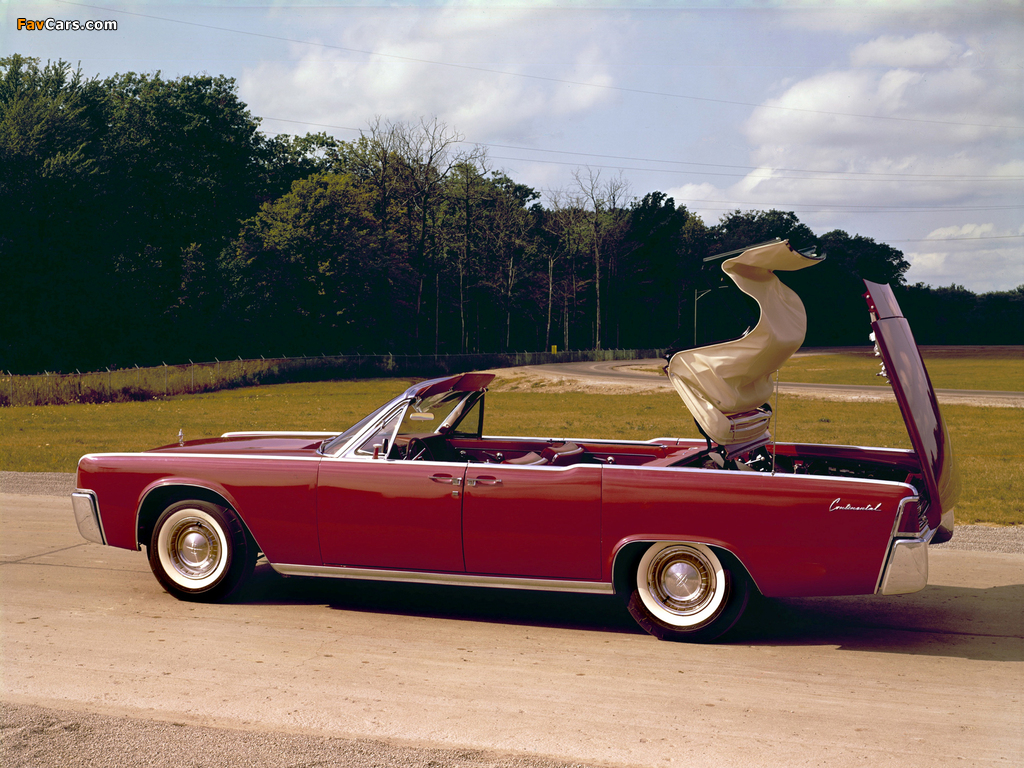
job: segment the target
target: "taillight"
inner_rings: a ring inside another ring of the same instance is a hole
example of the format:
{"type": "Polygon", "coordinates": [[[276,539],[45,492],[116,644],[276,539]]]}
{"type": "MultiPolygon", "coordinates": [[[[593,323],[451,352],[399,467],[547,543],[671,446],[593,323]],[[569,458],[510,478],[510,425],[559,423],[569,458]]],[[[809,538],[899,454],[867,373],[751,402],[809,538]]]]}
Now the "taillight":
{"type": "Polygon", "coordinates": [[[927,528],[927,519],[919,499],[915,498],[907,498],[902,501],[896,531],[897,535],[915,536],[927,528]]]}

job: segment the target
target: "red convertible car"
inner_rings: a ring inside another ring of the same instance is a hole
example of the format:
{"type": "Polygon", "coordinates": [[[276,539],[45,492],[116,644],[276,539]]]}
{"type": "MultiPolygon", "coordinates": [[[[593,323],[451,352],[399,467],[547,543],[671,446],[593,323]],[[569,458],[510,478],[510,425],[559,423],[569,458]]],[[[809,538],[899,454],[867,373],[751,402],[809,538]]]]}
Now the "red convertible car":
{"type": "Polygon", "coordinates": [[[341,433],[244,432],[179,443],[143,452],[86,455],[80,460],[73,506],[79,530],[89,541],[135,550],[146,547],[154,575],[168,592],[181,599],[211,601],[226,598],[248,578],[260,553],[279,574],[622,595],[640,626],[660,638],[707,641],[733,627],[755,590],[766,597],[910,593],[927,584],[929,544],[950,538],[959,482],[947,432],[918,349],[889,287],[868,282],[866,296],[876,347],[908,428],[912,450],[774,442],[769,432],[771,374],[801,345],[806,325],[803,305],[773,272],[813,265],[818,259],[778,241],[731,254],[722,268],[762,308],[758,326],[737,340],[676,352],[666,370],[706,439],[661,438],[643,441],[488,436],[484,431],[485,395],[491,374],[469,373],[417,383],[341,433]]]}

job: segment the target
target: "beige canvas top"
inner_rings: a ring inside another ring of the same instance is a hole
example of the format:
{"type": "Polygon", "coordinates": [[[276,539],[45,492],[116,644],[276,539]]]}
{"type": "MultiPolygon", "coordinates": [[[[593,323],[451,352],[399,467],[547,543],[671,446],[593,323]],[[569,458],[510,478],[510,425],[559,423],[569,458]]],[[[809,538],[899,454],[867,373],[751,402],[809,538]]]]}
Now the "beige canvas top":
{"type": "Polygon", "coordinates": [[[772,389],[771,375],[803,344],[806,330],[806,314],[800,298],[774,275],[775,270],[795,271],[820,262],[823,257],[807,256],[793,249],[786,240],[748,249],[723,263],[722,269],[743,292],[756,300],[760,308],[760,319],[754,329],[739,339],[681,351],[672,356],[667,369],[669,379],[698,423],[709,437],[720,445],[732,445],[755,440],[767,431],[768,414],[761,416],[749,413],[770,400],[772,389]]]}

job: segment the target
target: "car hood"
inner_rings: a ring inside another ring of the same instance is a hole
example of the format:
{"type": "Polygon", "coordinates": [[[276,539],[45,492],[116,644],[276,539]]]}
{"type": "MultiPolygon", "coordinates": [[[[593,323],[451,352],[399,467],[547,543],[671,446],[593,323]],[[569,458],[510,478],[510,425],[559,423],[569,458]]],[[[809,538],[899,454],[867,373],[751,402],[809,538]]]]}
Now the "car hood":
{"type": "Polygon", "coordinates": [[[928,512],[929,528],[939,528],[938,541],[952,536],[953,510],[960,493],[960,479],[948,432],[924,363],[909,326],[889,286],[864,280],[867,290],[865,294],[872,320],[871,324],[877,353],[883,361],[883,373],[890,382],[906,424],[912,445],[919,458],[930,501],[928,512]]]}
{"type": "Polygon", "coordinates": [[[287,435],[277,434],[229,434],[222,437],[187,441],[182,444],[173,444],[153,449],[147,452],[189,454],[307,456],[315,456],[319,447],[327,435],[302,434],[287,435]]]}

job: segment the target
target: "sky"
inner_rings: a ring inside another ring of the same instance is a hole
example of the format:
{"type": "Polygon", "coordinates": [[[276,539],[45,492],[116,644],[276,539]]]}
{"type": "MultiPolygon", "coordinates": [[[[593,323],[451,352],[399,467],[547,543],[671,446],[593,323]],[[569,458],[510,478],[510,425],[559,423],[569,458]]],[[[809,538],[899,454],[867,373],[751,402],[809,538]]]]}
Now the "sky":
{"type": "Polygon", "coordinates": [[[79,65],[86,76],[159,71],[166,78],[202,73],[235,77],[240,96],[268,134],[320,132],[353,141],[376,119],[409,123],[437,119],[487,153],[489,165],[548,196],[574,188],[574,170],[625,182],[634,198],[660,190],[713,226],[730,210],[791,210],[818,235],[837,229],[893,245],[910,261],[906,281],[939,287],[955,284],[980,293],[1024,286],[1024,0],[814,0],[503,2],[497,0],[416,2],[363,0],[260,0],[232,3],[1,0],[0,55],[15,53],[79,65]],[[18,30],[18,19],[116,20],[115,31],[18,30]]]}

